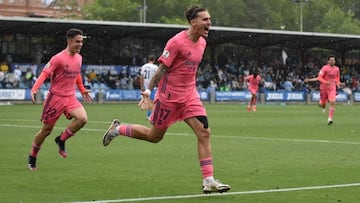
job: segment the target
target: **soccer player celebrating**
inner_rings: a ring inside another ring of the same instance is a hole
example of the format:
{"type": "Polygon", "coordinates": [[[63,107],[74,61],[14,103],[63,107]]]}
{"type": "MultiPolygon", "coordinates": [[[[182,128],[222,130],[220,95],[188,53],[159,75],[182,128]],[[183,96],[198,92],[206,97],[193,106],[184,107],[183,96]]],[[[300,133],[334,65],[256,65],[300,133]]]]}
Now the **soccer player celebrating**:
{"type": "Polygon", "coordinates": [[[251,94],[251,99],[247,107],[247,111],[250,112],[252,107],[254,112],[256,111],[257,93],[258,93],[259,85],[260,84],[262,80],[259,74],[259,70],[257,69],[255,69],[253,74],[250,75],[246,77],[246,81],[248,82],[248,90],[251,94]]]}
{"type": "Polygon", "coordinates": [[[340,73],[339,69],[340,68],[335,65],[336,61],[335,56],[331,55],[330,55],[327,60],[327,64],[322,67],[318,75],[318,77],[314,78],[307,79],[303,80],[306,82],[313,81],[319,81],[320,83],[320,97],[319,104],[320,106],[323,110],[324,111],[326,107],[326,103],[329,102],[328,124],[330,126],[333,122],[333,118],[335,110],[336,95],[336,91],[337,87],[344,86],[344,84],[340,82],[340,73]]]}
{"type": "Polygon", "coordinates": [[[162,54],[158,60],[159,64],[159,68],[151,80],[147,89],[142,92],[143,97],[139,104],[142,109],[147,109],[152,108],[152,102],[149,97],[153,88],[158,87],[153,106],[153,112],[150,118],[152,125],[151,129],[143,125],[131,124],[122,124],[115,118],[103,137],[103,145],[107,146],[116,136],[120,135],[156,143],[160,142],[163,138],[168,128],[177,121],[184,121],[193,131],[197,137],[198,155],[200,165],[203,178],[203,193],[220,192],[225,192],[230,190],[230,186],[214,179],[213,172],[213,162],[210,139],[210,130],[206,112],[196,88],[196,75],[198,67],[202,59],[206,45],[206,41],[204,38],[208,37],[211,20],[208,10],[197,6],[193,6],[185,11],[185,15],[190,25],[188,29],[180,32],[171,38],[167,43],[162,54]]]}
{"type": "Polygon", "coordinates": [[[73,28],[68,30],[66,34],[67,40],[67,47],[57,54],[53,56],[45,66],[31,90],[31,95],[33,103],[36,103],[35,95],[40,87],[48,77],[50,78],[51,86],[48,94],[43,106],[43,111],[41,119],[42,123],[42,127],[39,132],[35,135],[28,161],[28,166],[30,170],[36,170],[36,162],[38,153],[45,139],[52,131],[61,114],[65,115],[67,119],[74,119],[61,134],[54,139],[59,148],[59,154],[66,159],[67,155],[65,148],[65,141],[72,136],[86,124],[87,120],[87,115],[85,110],[81,103],[75,98],[75,86],[77,85],[85,101],[90,102],[92,98],[88,95],[89,91],[85,89],[82,81],[81,72],[82,57],[79,53],[83,45],[83,31],[73,28]]]}

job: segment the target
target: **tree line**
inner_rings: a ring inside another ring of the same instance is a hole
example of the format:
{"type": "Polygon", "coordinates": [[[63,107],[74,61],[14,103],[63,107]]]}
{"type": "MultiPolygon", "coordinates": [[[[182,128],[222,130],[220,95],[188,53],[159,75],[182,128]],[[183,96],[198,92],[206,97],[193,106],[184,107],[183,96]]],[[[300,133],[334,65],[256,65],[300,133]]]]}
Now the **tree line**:
{"type": "Polygon", "coordinates": [[[312,32],[337,33],[342,34],[360,34],[360,1],[356,0],[183,0],[179,1],[169,0],[94,0],[84,6],[82,10],[83,13],[82,18],[86,20],[120,21],[173,24],[188,24],[183,14],[187,7],[195,4],[207,8],[211,14],[213,26],[218,26],[248,28],[280,30],[312,32]]]}
{"type": "Polygon", "coordinates": [[[94,20],[153,23],[176,24],[188,24],[183,14],[187,7],[194,5],[198,5],[208,9],[212,17],[212,22],[213,26],[233,27],[263,29],[314,32],[334,33],[345,34],[360,34],[360,1],[356,0],[183,0],[179,1],[171,0],[91,0],[81,8],[76,0],[53,0],[51,6],[69,10],[77,10],[81,9],[82,13],[81,18],[85,20],[94,20]]]}

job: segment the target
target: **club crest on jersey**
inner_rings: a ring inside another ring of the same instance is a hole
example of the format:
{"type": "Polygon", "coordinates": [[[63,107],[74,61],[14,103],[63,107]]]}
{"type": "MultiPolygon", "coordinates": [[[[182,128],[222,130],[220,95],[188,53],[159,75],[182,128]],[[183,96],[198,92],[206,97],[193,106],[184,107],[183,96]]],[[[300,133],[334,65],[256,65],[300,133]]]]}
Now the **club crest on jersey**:
{"type": "Polygon", "coordinates": [[[165,58],[168,58],[170,56],[170,52],[168,50],[164,50],[163,54],[161,55],[165,58]]]}

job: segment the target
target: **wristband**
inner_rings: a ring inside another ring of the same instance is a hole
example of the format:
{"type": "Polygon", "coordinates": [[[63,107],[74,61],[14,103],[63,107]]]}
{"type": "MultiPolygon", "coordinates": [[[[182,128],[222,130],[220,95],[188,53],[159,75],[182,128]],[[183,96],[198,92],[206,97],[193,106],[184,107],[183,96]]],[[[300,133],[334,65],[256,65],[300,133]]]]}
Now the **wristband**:
{"type": "Polygon", "coordinates": [[[144,95],[150,96],[151,94],[151,90],[147,89],[144,91],[144,95]]]}

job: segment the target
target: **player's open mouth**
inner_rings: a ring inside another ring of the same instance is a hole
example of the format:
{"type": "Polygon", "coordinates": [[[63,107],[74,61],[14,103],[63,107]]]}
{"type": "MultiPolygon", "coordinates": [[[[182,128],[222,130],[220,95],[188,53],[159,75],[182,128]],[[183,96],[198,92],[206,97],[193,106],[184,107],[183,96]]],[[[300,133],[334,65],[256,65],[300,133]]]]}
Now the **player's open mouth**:
{"type": "Polygon", "coordinates": [[[209,33],[209,29],[210,28],[206,27],[204,29],[206,33],[209,33]]]}

